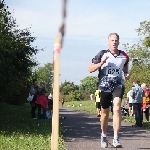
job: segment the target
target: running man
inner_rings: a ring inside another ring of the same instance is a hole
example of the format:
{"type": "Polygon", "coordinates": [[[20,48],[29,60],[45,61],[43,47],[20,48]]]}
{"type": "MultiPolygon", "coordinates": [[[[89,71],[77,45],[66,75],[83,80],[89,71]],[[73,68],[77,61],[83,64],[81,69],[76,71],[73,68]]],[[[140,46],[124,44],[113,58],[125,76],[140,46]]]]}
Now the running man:
{"type": "Polygon", "coordinates": [[[110,33],[108,37],[108,43],[109,49],[107,50],[102,50],[92,59],[92,63],[90,65],[88,69],[90,73],[95,72],[97,69],[99,72],[98,76],[99,80],[99,87],[101,91],[101,132],[102,130],[101,137],[101,147],[106,148],[108,147],[108,143],[106,139],[106,132],[108,123],[109,115],[109,107],[112,99],[113,97],[113,127],[114,131],[113,146],[119,148],[117,147],[122,147],[122,146],[119,141],[119,132],[121,124],[121,101],[123,94],[124,89],[123,86],[122,76],[122,72],[123,70],[125,79],[129,79],[128,68],[129,57],[128,56],[124,51],[120,50],[118,50],[119,40],[119,35],[116,33],[110,33]]]}

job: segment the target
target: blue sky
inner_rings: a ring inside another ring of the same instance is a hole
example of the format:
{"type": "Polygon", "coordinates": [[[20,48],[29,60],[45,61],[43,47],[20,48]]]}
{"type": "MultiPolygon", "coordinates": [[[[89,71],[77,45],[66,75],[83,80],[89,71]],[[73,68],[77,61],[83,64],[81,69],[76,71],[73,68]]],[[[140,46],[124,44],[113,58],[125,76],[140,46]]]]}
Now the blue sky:
{"type": "MultiPolygon", "coordinates": [[[[126,1],[117,0],[68,0],[67,8],[66,31],[64,46],[61,52],[60,69],[60,81],[64,82],[65,78],[68,81],[74,82],[76,84],[80,84],[80,80],[84,79],[86,76],[97,75],[97,72],[93,73],[92,74],[88,73],[88,67],[91,62],[91,60],[100,50],[108,48],[107,43],[107,38],[109,33],[113,32],[117,32],[120,36],[120,44],[119,49],[123,49],[122,44],[128,43],[132,44],[137,42],[138,40],[137,32],[135,30],[140,26],[140,22],[145,20],[150,21],[149,8],[150,4],[150,0],[124,0],[126,1]]],[[[58,29],[61,24],[62,0],[6,0],[5,1],[13,15],[20,29],[31,27],[31,32],[33,36],[37,37],[37,40],[32,44],[40,48],[44,48],[44,51],[41,51],[35,56],[41,66],[48,62],[52,62],[53,57],[54,37],[58,33],[58,29]]]]}

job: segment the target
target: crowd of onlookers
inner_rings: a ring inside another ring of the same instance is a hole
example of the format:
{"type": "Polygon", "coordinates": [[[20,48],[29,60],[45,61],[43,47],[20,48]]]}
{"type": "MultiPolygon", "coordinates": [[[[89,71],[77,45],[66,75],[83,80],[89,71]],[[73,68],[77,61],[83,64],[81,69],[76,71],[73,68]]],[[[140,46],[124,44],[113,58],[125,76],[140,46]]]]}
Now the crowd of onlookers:
{"type": "MultiPolygon", "coordinates": [[[[30,102],[31,108],[31,117],[34,119],[47,119],[52,118],[53,110],[53,96],[51,91],[47,97],[46,93],[48,93],[48,89],[46,87],[46,83],[43,81],[42,80],[38,86],[38,83],[36,79],[33,79],[33,82],[30,88],[29,95],[30,96],[26,99],[30,102]],[[38,109],[38,114],[36,118],[36,115],[36,109],[38,109]]],[[[63,97],[61,101],[61,106],[63,107],[65,101],[63,97]]],[[[59,118],[64,119],[67,117],[59,116],[59,118]]]]}
{"type": "Polygon", "coordinates": [[[53,102],[53,98],[51,92],[48,97],[47,95],[46,97],[46,94],[48,91],[46,87],[46,83],[43,81],[42,80],[38,86],[38,84],[36,79],[33,79],[33,82],[30,88],[29,94],[33,96],[32,100],[30,101],[31,109],[31,115],[33,119],[45,119],[49,118],[52,114],[53,102]],[[38,110],[38,116],[37,118],[35,112],[37,108],[38,110]]]}
{"type": "Polygon", "coordinates": [[[132,88],[128,91],[127,96],[128,97],[124,100],[124,104],[123,107],[126,112],[127,112],[128,116],[135,116],[136,124],[138,126],[142,126],[143,119],[149,121],[149,115],[150,99],[150,90],[146,84],[144,83],[140,85],[139,83],[138,85],[138,81],[135,80],[133,83],[133,84],[132,88]]]}
{"type": "MultiPolygon", "coordinates": [[[[140,85],[139,85],[137,80],[135,80],[133,81],[133,85],[131,88],[127,93],[125,100],[124,98],[124,103],[122,107],[121,111],[123,115],[134,116],[135,116],[136,124],[138,126],[142,126],[143,118],[149,121],[149,117],[150,97],[150,90],[146,84],[144,83],[140,85]]],[[[29,93],[33,96],[31,102],[30,100],[31,110],[31,115],[33,119],[46,119],[52,117],[53,103],[53,97],[51,92],[47,97],[46,94],[48,91],[46,87],[46,85],[44,81],[41,81],[39,85],[38,84],[36,79],[34,79],[32,84],[30,88],[30,92],[29,93]],[[38,117],[36,117],[35,112],[37,108],[38,110],[38,117]]],[[[95,100],[95,103],[97,111],[97,117],[100,117],[101,115],[100,93],[100,90],[96,90],[95,94],[92,94],[90,96],[91,100],[95,100]],[[94,95],[94,99],[93,96],[93,95],[94,95]]],[[[64,98],[62,98],[61,103],[62,108],[64,104],[64,98]]],[[[110,105],[112,111],[112,109],[113,105],[114,104],[110,105]]]]}
{"type": "MultiPolygon", "coordinates": [[[[146,84],[144,83],[140,85],[137,80],[134,80],[131,88],[127,93],[126,98],[124,100],[122,104],[121,111],[122,115],[127,116],[134,116],[135,118],[136,123],[135,126],[142,126],[143,119],[149,121],[149,117],[150,99],[150,90],[146,84]]],[[[95,94],[91,94],[90,97],[91,100],[95,100],[95,102],[97,113],[97,117],[100,117],[101,115],[100,95],[100,91],[98,88],[95,92],[95,94]]],[[[110,105],[110,110],[112,113],[113,115],[113,101],[110,105]]]]}

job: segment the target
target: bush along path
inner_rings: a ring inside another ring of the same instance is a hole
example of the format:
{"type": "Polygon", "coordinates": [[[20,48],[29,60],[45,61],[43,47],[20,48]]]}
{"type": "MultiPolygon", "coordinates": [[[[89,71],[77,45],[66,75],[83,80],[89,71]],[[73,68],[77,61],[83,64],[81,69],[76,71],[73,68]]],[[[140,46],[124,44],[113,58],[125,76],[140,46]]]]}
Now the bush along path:
{"type": "MultiPolygon", "coordinates": [[[[66,119],[61,121],[65,131],[64,134],[65,146],[65,150],[99,150],[103,149],[100,144],[100,136],[101,132],[100,127],[100,123],[99,118],[96,117],[96,115],[81,111],[76,111],[71,108],[70,108],[65,107],[60,109],[60,113],[62,116],[66,116],[66,119]]],[[[122,124],[120,132],[120,141],[123,146],[122,150],[136,150],[138,149],[143,150],[148,149],[150,150],[150,131],[142,128],[136,127],[132,127],[132,124],[127,122],[122,122],[122,124]]],[[[107,132],[107,139],[109,143],[109,144],[107,149],[120,149],[118,148],[113,148],[112,145],[113,134],[112,119],[109,119],[109,123],[107,132]]]]}

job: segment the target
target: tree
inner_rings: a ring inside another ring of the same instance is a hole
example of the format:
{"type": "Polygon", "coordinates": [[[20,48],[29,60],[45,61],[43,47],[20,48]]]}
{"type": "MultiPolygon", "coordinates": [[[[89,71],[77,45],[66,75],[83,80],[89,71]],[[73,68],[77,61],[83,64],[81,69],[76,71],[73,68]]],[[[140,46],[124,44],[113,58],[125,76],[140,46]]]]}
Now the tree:
{"type": "Polygon", "coordinates": [[[69,95],[69,93],[75,91],[75,90],[79,90],[79,86],[75,85],[74,82],[70,82],[65,80],[65,82],[63,83],[61,83],[60,88],[60,93],[64,95],[69,95]]]}
{"type": "Polygon", "coordinates": [[[81,84],[79,85],[80,89],[82,92],[85,91],[87,91],[90,95],[90,93],[94,93],[98,87],[97,88],[98,77],[94,76],[89,76],[85,77],[82,81],[81,79],[81,84]]]}
{"type": "Polygon", "coordinates": [[[78,101],[82,100],[82,95],[79,90],[74,90],[76,91],[72,91],[67,95],[65,97],[65,101],[78,101]]]}
{"type": "Polygon", "coordinates": [[[130,80],[126,81],[125,80],[126,88],[126,92],[131,89],[132,83],[133,80],[136,79],[140,81],[140,83],[146,82],[145,83],[149,85],[150,85],[150,21],[144,21],[140,23],[140,27],[137,29],[136,30],[140,39],[137,43],[132,45],[133,46],[129,46],[129,44],[126,44],[124,45],[127,52],[128,52],[130,59],[130,60],[132,63],[131,70],[130,68],[130,73],[131,75],[130,80]]]}
{"type": "Polygon", "coordinates": [[[13,103],[18,104],[22,101],[20,100],[27,97],[27,96],[26,92],[30,77],[32,74],[31,68],[37,65],[37,62],[31,58],[39,51],[39,50],[31,45],[34,41],[36,38],[31,36],[31,34],[29,28],[22,30],[18,29],[18,27],[16,23],[16,20],[12,17],[10,12],[8,10],[8,6],[2,2],[0,0],[0,69],[0,83],[1,81],[0,88],[0,92],[1,100],[3,99],[4,101],[13,103]]]}
{"type": "Polygon", "coordinates": [[[41,81],[45,81],[46,83],[46,85],[48,89],[48,91],[52,91],[53,76],[53,64],[49,63],[46,64],[42,67],[38,67],[36,71],[35,70],[36,77],[39,82],[41,81]]]}

